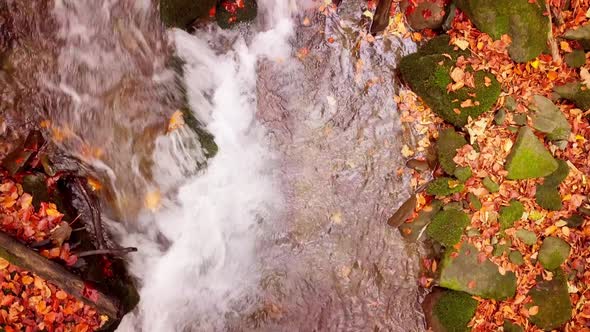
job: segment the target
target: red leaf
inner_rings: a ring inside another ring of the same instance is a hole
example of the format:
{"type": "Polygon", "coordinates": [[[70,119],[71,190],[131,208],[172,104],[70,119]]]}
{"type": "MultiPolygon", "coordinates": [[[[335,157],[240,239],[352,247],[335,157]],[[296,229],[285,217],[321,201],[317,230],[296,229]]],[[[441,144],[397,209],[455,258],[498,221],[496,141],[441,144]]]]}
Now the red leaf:
{"type": "Polygon", "coordinates": [[[86,282],[84,284],[84,288],[82,292],[82,295],[87,298],[96,303],[98,300],[98,291],[90,284],[86,282]]]}

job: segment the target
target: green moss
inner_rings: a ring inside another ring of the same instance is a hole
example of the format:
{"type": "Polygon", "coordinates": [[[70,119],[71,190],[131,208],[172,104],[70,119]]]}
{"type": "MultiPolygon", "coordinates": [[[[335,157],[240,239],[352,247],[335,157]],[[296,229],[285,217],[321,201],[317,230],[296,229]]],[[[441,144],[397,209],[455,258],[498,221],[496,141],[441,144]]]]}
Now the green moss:
{"type": "Polygon", "coordinates": [[[404,79],[410,86],[432,109],[436,113],[446,121],[456,126],[464,126],[470,116],[474,120],[481,114],[491,109],[500,94],[500,85],[492,74],[479,71],[474,73],[475,88],[464,87],[454,92],[447,92],[447,86],[451,81],[450,72],[455,63],[458,56],[463,55],[468,56],[467,52],[454,50],[454,48],[448,45],[450,39],[448,35],[442,35],[431,40],[416,53],[404,57],[400,62],[400,71],[404,79]],[[462,102],[470,98],[476,106],[464,108],[460,106],[462,102]],[[485,81],[486,77],[491,80],[491,85],[486,88],[485,81]],[[460,109],[460,114],[455,113],[454,109],[460,109]]]}
{"type": "Polygon", "coordinates": [[[567,282],[562,270],[556,270],[551,280],[544,280],[538,277],[536,285],[528,292],[533,302],[527,306],[539,306],[538,314],[529,316],[529,320],[538,327],[547,331],[558,329],[569,320],[571,319],[571,315],[572,307],[568,291],[567,282]]]}
{"type": "Polygon", "coordinates": [[[566,261],[569,255],[571,248],[569,244],[563,240],[559,238],[555,237],[547,237],[543,242],[539,251],[538,257],[539,261],[544,268],[548,270],[554,270],[560,267],[562,263],[566,261]]]}
{"type": "Polygon", "coordinates": [[[503,326],[503,328],[504,332],[523,332],[523,328],[520,326],[507,320],[505,320],[503,326]]]}
{"type": "Polygon", "coordinates": [[[500,185],[495,182],[490,178],[489,177],[485,177],[482,182],[485,188],[492,193],[498,192],[500,187],[500,185]]]}
{"type": "Polygon", "coordinates": [[[544,179],[544,185],[553,186],[557,186],[566,179],[569,174],[570,170],[570,168],[566,161],[558,159],[557,161],[558,163],[558,168],[544,179]]]}
{"type": "Polygon", "coordinates": [[[458,8],[465,12],[478,29],[488,34],[495,39],[500,39],[502,35],[507,34],[511,37],[512,42],[509,48],[509,52],[512,59],[517,62],[525,62],[533,59],[546,49],[547,39],[549,31],[549,21],[548,17],[544,15],[545,9],[545,1],[539,0],[532,3],[527,0],[457,0],[456,3],[458,8]]]}
{"type": "Polygon", "coordinates": [[[440,297],[434,306],[433,311],[434,316],[437,317],[438,321],[447,332],[458,332],[469,331],[467,326],[475,314],[477,308],[478,302],[472,298],[468,293],[446,290],[440,297]]]}
{"type": "Polygon", "coordinates": [[[441,166],[446,173],[450,175],[454,174],[456,168],[456,164],[453,160],[457,153],[457,150],[467,144],[467,142],[465,138],[459,134],[452,128],[449,128],[441,131],[438,139],[436,145],[436,150],[438,159],[441,166]]]}
{"type": "Polygon", "coordinates": [[[554,172],[559,167],[557,162],[539,139],[535,135],[529,127],[522,127],[519,131],[516,141],[510,153],[507,158],[506,165],[506,169],[508,172],[507,178],[512,180],[519,179],[537,178],[546,176],[554,172]]]}
{"type": "Polygon", "coordinates": [[[554,186],[548,185],[538,185],[536,189],[535,199],[538,205],[542,207],[547,210],[553,211],[557,211],[561,210],[563,206],[560,194],[558,188],[554,186]]]}
{"type": "Polygon", "coordinates": [[[451,178],[446,177],[442,177],[436,179],[429,183],[426,189],[427,194],[431,195],[442,196],[446,196],[463,191],[464,185],[459,183],[455,180],[451,178]]]}
{"type": "Polygon", "coordinates": [[[464,167],[457,167],[454,172],[455,177],[460,181],[462,182],[466,182],[468,179],[472,177],[472,171],[470,167],[468,166],[464,167]]]}
{"type": "Polygon", "coordinates": [[[426,231],[429,237],[443,245],[449,247],[458,243],[464,230],[470,223],[470,219],[468,215],[461,211],[453,209],[441,211],[434,216],[432,221],[427,228],[426,231]]]}
{"type": "Polygon", "coordinates": [[[555,87],[554,90],[559,96],[565,99],[572,101],[579,109],[586,110],[590,109],[590,89],[587,88],[582,84],[578,82],[575,82],[564,85],[555,87]]]}
{"type": "Polygon", "coordinates": [[[472,193],[468,193],[468,198],[470,205],[471,203],[472,208],[476,210],[480,210],[482,208],[482,204],[478,197],[474,194],[472,193]]]}
{"type": "Polygon", "coordinates": [[[523,204],[518,201],[514,199],[510,201],[509,206],[505,206],[500,208],[499,219],[500,225],[502,230],[512,227],[515,221],[519,220],[522,216],[524,212],[524,208],[523,204]]]}
{"type": "Polygon", "coordinates": [[[528,245],[534,245],[537,241],[537,237],[535,233],[534,232],[522,229],[520,229],[516,231],[515,236],[528,245]]]}
{"type": "Polygon", "coordinates": [[[523,265],[524,263],[524,259],[522,254],[518,251],[512,251],[511,253],[510,251],[509,257],[508,255],[510,261],[515,264],[519,266],[523,265]]]}
{"type": "Polygon", "coordinates": [[[586,55],[584,51],[582,50],[574,50],[574,51],[570,53],[565,56],[565,62],[571,67],[575,68],[579,68],[581,67],[585,64],[586,60],[586,55]]]}

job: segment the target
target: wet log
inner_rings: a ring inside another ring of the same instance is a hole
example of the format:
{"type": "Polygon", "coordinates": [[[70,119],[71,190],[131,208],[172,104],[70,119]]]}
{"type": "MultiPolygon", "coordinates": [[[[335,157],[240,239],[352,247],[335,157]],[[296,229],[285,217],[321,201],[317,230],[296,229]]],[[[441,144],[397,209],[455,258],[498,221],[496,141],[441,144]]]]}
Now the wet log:
{"type": "Polygon", "coordinates": [[[376,9],[371,27],[370,33],[374,35],[385,30],[389,23],[390,11],[392,3],[392,0],[380,0],[378,4],[376,9]]]}
{"type": "Polygon", "coordinates": [[[60,265],[45,258],[27,247],[3,232],[0,232],[0,256],[12,264],[35,274],[60,288],[77,299],[97,309],[97,311],[108,316],[113,320],[118,319],[119,309],[119,302],[111,297],[97,290],[98,294],[98,300],[94,302],[83,295],[86,286],[84,281],[74,274],[68,271],[60,265]]]}

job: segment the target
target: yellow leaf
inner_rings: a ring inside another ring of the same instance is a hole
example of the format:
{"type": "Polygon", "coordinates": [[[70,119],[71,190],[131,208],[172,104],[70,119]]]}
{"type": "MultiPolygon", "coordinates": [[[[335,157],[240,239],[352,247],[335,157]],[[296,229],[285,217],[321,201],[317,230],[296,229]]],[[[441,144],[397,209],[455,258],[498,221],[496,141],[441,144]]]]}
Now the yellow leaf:
{"type": "Polygon", "coordinates": [[[98,191],[102,189],[102,185],[98,180],[91,177],[87,177],[87,182],[90,187],[92,191],[98,191]]]}
{"type": "Polygon", "coordinates": [[[24,276],[23,276],[21,280],[24,285],[29,285],[33,283],[34,282],[34,278],[30,276],[26,275],[24,276]]]}
{"type": "Polygon", "coordinates": [[[10,264],[6,259],[0,257],[0,269],[6,269],[10,264]]]}
{"type": "Polygon", "coordinates": [[[169,133],[185,125],[184,116],[182,112],[183,111],[178,110],[174,112],[169,121],[168,128],[168,133],[169,133]]]}
{"type": "Polygon", "coordinates": [[[159,191],[157,190],[153,190],[155,191],[148,192],[145,197],[144,201],[145,205],[145,207],[153,212],[155,212],[160,208],[161,200],[161,195],[159,191]]]}
{"type": "Polygon", "coordinates": [[[540,62],[540,60],[539,59],[535,59],[535,61],[531,62],[531,66],[536,69],[538,69],[540,62]]]}
{"type": "Polygon", "coordinates": [[[53,208],[49,208],[45,210],[47,211],[46,212],[47,216],[54,217],[60,217],[62,214],[60,212],[53,208]]]}
{"type": "Polygon", "coordinates": [[[367,10],[363,12],[363,15],[371,19],[373,19],[373,13],[371,11],[367,10]]]}
{"type": "Polygon", "coordinates": [[[454,45],[455,45],[461,49],[462,50],[466,50],[469,46],[469,42],[466,40],[462,39],[458,39],[454,41],[454,45]]]}

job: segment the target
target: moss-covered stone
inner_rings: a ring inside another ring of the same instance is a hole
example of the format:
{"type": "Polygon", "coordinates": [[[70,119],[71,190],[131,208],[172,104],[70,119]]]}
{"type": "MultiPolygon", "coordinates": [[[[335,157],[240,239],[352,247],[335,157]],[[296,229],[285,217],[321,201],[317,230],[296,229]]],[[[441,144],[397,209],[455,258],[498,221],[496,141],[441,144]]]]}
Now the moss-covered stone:
{"type": "Polygon", "coordinates": [[[515,236],[525,243],[527,245],[534,245],[537,241],[537,237],[535,233],[534,232],[522,229],[520,229],[516,231],[515,236]]]}
{"type": "Polygon", "coordinates": [[[457,57],[461,55],[468,56],[467,52],[457,51],[452,47],[448,45],[450,39],[448,35],[442,35],[431,40],[416,53],[404,57],[400,62],[400,70],[403,78],[410,86],[432,109],[436,113],[446,121],[456,126],[463,127],[470,116],[473,120],[483,113],[491,109],[500,94],[500,86],[493,74],[480,71],[473,72],[475,88],[463,87],[455,91],[447,92],[447,85],[452,82],[450,74],[451,68],[455,65],[457,57]],[[470,99],[475,106],[462,108],[461,103],[470,99]],[[486,78],[491,82],[486,85],[486,78]]]}
{"type": "Polygon", "coordinates": [[[518,126],[523,126],[527,124],[527,114],[523,113],[516,113],[514,114],[513,115],[513,119],[514,123],[518,126]]]}
{"type": "Polygon", "coordinates": [[[566,161],[559,159],[557,160],[558,164],[558,168],[544,179],[544,185],[553,186],[557,186],[566,179],[569,174],[570,170],[570,168],[566,161]]]}
{"type": "Polygon", "coordinates": [[[515,221],[519,220],[522,216],[524,212],[524,208],[523,204],[513,198],[508,206],[501,207],[499,212],[499,220],[502,231],[513,226],[515,221]]]}
{"type": "Polygon", "coordinates": [[[509,111],[513,111],[516,110],[517,106],[517,103],[513,96],[508,96],[507,95],[504,101],[504,105],[509,111]]]}
{"type": "Polygon", "coordinates": [[[570,40],[575,40],[579,42],[585,50],[590,50],[590,24],[586,24],[586,25],[579,27],[574,28],[567,31],[563,34],[563,38],[570,40]]]}
{"type": "Polygon", "coordinates": [[[456,193],[460,192],[464,189],[464,185],[455,180],[451,178],[446,177],[442,177],[436,179],[429,183],[426,189],[427,194],[431,195],[442,196],[447,196],[456,193]]]}
{"type": "Polygon", "coordinates": [[[590,90],[584,85],[578,82],[575,82],[555,87],[554,90],[560,97],[571,101],[579,108],[585,111],[586,110],[590,109],[590,90]]]}
{"type": "Polygon", "coordinates": [[[512,42],[509,48],[509,52],[512,59],[517,62],[525,62],[535,58],[546,49],[549,30],[549,18],[544,14],[545,10],[545,0],[538,0],[533,2],[526,0],[457,0],[456,3],[458,8],[465,12],[478,29],[488,34],[495,39],[500,39],[502,35],[507,34],[511,37],[512,42]]]}
{"type": "Polygon", "coordinates": [[[443,245],[449,247],[459,243],[462,234],[465,229],[470,223],[470,217],[465,213],[456,209],[442,210],[436,214],[427,228],[426,231],[429,237],[443,245]]]}
{"type": "Polygon", "coordinates": [[[175,27],[185,29],[189,27],[191,23],[197,19],[208,17],[211,9],[215,7],[216,0],[201,0],[197,1],[191,0],[160,0],[160,11],[162,20],[167,27],[175,27]]]}
{"type": "Polygon", "coordinates": [[[511,262],[519,266],[523,265],[524,263],[524,259],[522,254],[518,251],[511,251],[508,257],[511,262]]]}
{"type": "Polygon", "coordinates": [[[506,299],[514,296],[516,289],[516,277],[513,272],[507,271],[504,275],[500,274],[499,270],[497,265],[487,259],[481,262],[478,258],[479,251],[472,245],[464,242],[458,252],[456,249],[447,249],[441,263],[439,284],[443,287],[459,291],[463,291],[473,295],[488,299],[506,299]]]}
{"type": "Polygon", "coordinates": [[[441,131],[438,139],[436,145],[436,150],[438,159],[441,166],[446,173],[450,175],[453,175],[456,169],[456,164],[453,160],[457,153],[457,150],[467,144],[466,140],[463,136],[459,134],[452,128],[449,128],[441,131]]]}
{"type": "Polygon", "coordinates": [[[546,176],[552,173],[558,168],[558,164],[549,151],[545,147],[543,143],[537,138],[530,128],[526,127],[522,127],[519,131],[516,142],[507,158],[506,169],[508,172],[507,178],[512,180],[519,179],[537,178],[546,176]]]}
{"type": "Polygon", "coordinates": [[[440,0],[402,0],[400,4],[402,12],[405,13],[406,18],[411,28],[415,30],[432,29],[437,29],[441,27],[446,16],[449,4],[448,1],[440,0]],[[429,13],[428,15],[424,15],[425,11],[429,13]]]}
{"type": "Polygon", "coordinates": [[[443,328],[442,332],[452,332],[469,331],[468,324],[473,317],[477,308],[478,302],[465,292],[460,292],[449,290],[445,290],[434,306],[433,313],[443,328]]]}
{"type": "Polygon", "coordinates": [[[256,0],[219,0],[216,9],[216,20],[219,26],[224,29],[229,29],[240,23],[252,21],[257,17],[257,4],[256,0]],[[237,5],[241,3],[243,6],[237,5]]]}
{"type": "Polygon", "coordinates": [[[498,192],[500,188],[500,185],[495,182],[489,177],[485,177],[482,181],[483,184],[486,189],[492,193],[498,192]]]}
{"type": "Polygon", "coordinates": [[[561,197],[558,188],[555,186],[547,185],[543,184],[536,187],[535,199],[538,205],[547,210],[553,211],[557,211],[561,210],[563,206],[561,197]]]}
{"type": "Polygon", "coordinates": [[[480,210],[482,208],[482,204],[478,197],[474,194],[472,193],[468,193],[468,199],[470,204],[472,208],[476,210],[480,210]]]}
{"type": "Polygon", "coordinates": [[[567,282],[565,277],[563,271],[559,270],[554,273],[553,279],[549,280],[537,279],[537,284],[530,290],[529,294],[532,300],[528,307],[535,306],[539,307],[538,314],[529,316],[529,320],[538,327],[546,331],[558,329],[564,324],[571,319],[571,313],[572,307],[568,290],[567,282]]]}
{"type": "Polygon", "coordinates": [[[581,226],[584,222],[584,218],[582,215],[578,214],[575,214],[565,219],[566,223],[567,221],[567,226],[573,228],[581,226]]]}
{"type": "Polygon", "coordinates": [[[506,111],[503,109],[499,109],[494,116],[494,120],[495,124],[499,126],[504,124],[504,122],[506,118],[506,111]]]}
{"type": "Polygon", "coordinates": [[[507,320],[505,320],[503,326],[503,328],[504,332],[523,332],[523,328],[520,326],[507,320]]]}
{"type": "Polygon", "coordinates": [[[538,257],[539,261],[544,268],[548,270],[554,270],[560,267],[560,265],[566,261],[569,256],[571,248],[569,244],[563,240],[557,237],[548,237],[544,239],[544,240],[539,251],[538,257]]]}
{"type": "Polygon", "coordinates": [[[533,103],[531,104],[531,108],[534,112],[532,118],[533,127],[537,130],[546,133],[547,138],[553,141],[566,140],[569,138],[571,131],[571,126],[562,111],[552,101],[545,97],[536,94],[533,98],[533,103]]]}
{"type": "Polygon", "coordinates": [[[574,51],[566,55],[565,56],[565,62],[571,67],[575,68],[579,68],[583,66],[585,64],[586,60],[586,53],[582,50],[574,50],[574,51]]]}
{"type": "Polygon", "coordinates": [[[497,243],[494,247],[492,254],[494,257],[498,257],[509,251],[511,244],[512,243],[497,243]]]}
{"type": "Polygon", "coordinates": [[[434,200],[431,204],[427,206],[419,212],[418,216],[410,223],[405,223],[401,224],[398,228],[402,236],[408,240],[412,242],[417,240],[419,236],[427,225],[431,222],[432,218],[439,212],[442,206],[442,202],[438,200],[434,200]]]}
{"type": "Polygon", "coordinates": [[[465,167],[457,167],[454,172],[455,177],[460,181],[462,182],[466,182],[469,178],[471,178],[473,173],[472,172],[471,167],[467,166],[465,167]]]}

